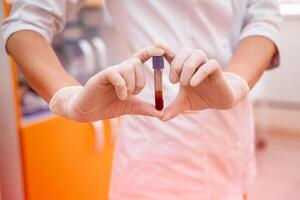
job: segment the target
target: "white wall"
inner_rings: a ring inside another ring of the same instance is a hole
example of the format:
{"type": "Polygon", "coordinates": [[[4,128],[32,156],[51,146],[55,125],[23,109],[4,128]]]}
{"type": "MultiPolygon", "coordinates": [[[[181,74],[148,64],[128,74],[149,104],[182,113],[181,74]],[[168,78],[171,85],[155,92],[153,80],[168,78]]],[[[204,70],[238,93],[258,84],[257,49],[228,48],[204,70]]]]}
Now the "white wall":
{"type": "Polygon", "coordinates": [[[254,100],[265,103],[259,109],[257,120],[259,124],[292,130],[300,134],[300,12],[299,15],[284,15],[284,22],[281,26],[282,45],[281,52],[281,64],[279,68],[266,72],[253,91],[254,100]]]}

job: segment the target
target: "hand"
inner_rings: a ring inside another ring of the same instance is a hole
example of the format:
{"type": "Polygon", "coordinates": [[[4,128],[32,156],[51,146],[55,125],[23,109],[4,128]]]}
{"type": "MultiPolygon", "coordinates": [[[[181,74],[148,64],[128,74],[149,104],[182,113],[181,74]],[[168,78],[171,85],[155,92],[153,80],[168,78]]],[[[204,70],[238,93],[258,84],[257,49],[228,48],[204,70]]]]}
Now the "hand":
{"type": "Polygon", "coordinates": [[[144,69],[143,68],[143,63],[153,56],[160,56],[164,54],[164,50],[154,47],[148,47],[135,54],[129,59],[115,66],[110,67],[90,78],[84,87],[80,86],[71,86],[60,89],[52,98],[49,104],[50,110],[57,114],[73,120],[84,122],[96,121],[96,120],[112,118],[127,114],[144,115],[156,117],[162,117],[162,112],[156,110],[154,106],[139,99],[134,96],[140,92],[144,87],[146,82],[144,69]]]}
{"type": "Polygon", "coordinates": [[[249,90],[249,87],[245,80],[236,74],[226,72],[222,72],[219,63],[215,60],[208,60],[204,52],[199,49],[193,50],[188,48],[184,49],[176,56],[164,43],[157,43],[156,46],[165,50],[165,57],[170,63],[170,71],[169,78],[172,83],[180,83],[180,88],[178,94],[172,103],[165,109],[163,117],[161,119],[165,121],[169,120],[186,111],[192,110],[197,111],[209,108],[214,109],[229,109],[245,98],[249,90]]]}

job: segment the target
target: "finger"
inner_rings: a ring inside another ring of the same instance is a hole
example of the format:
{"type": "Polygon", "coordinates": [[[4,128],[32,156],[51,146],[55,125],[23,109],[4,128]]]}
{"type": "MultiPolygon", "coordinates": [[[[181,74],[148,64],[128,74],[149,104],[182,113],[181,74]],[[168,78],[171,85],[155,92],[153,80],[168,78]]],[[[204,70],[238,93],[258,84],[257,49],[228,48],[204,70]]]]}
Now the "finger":
{"type": "Polygon", "coordinates": [[[127,94],[130,95],[134,94],[135,88],[135,83],[136,81],[134,69],[134,65],[129,63],[124,63],[119,66],[119,72],[125,81],[127,90],[127,94]]]}
{"type": "Polygon", "coordinates": [[[183,66],[183,67],[180,78],[180,84],[183,86],[188,86],[192,77],[200,65],[204,64],[207,60],[207,59],[203,51],[199,49],[198,49],[194,51],[185,62],[183,66]]]}
{"type": "Polygon", "coordinates": [[[215,60],[209,60],[208,62],[201,66],[193,76],[191,80],[190,81],[190,86],[195,87],[201,83],[202,81],[210,76],[210,77],[214,78],[214,76],[219,76],[222,74],[221,69],[219,63],[215,60]]]}
{"type": "Polygon", "coordinates": [[[155,44],[155,46],[159,48],[164,50],[165,54],[164,52],[164,56],[169,63],[171,63],[173,59],[174,59],[176,55],[166,43],[160,41],[156,41],[155,44]]]}
{"type": "Polygon", "coordinates": [[[135,89],[133,94],[137,94],[141,92],[141,91],[145,86],[146,82],[146,78],[144,69],[141,65],[143,64],[139,63],[134,63],[135,82],[135,89]]]}
{"type": "Polygon", "coordinates": [[[185,111],[186,107],[186,106],[183,100],[182,100],[178,98],[177,98],[164,110],[164,114],[163,117],[159,118],[163,121],[167,121],[170,120],[174,118],[185,111]]]}
{"type": "Polygon", "coordinates": [[[143,67],[141,66],[143,65],[139,59],[135,58],[132,58],[128,60],[128,63],[132,64],[134,68],[135,83],[135,87],[133,93],[135,95],[139,93],[144,87],[146,83],[145,72],[143,67]]]}
{"type": "Polygon", "coordinates": [[[156,117],[161,118],[163,115],[163,111],[159,111],[155,109],[155,106],[139,99],[135,97],[131,97],[128,101],[127,106],[126,104],[126,109],[125,114],[143,115],[148,116],[156,117]]]}
{"type": "Polygon", "coordinates": [[[170,68],[169,77],[171,83],[177,83],[179,81],[182,70],[184,63],[192,53],[192,49],[188,48],[185,48],[176,56],[170,64],[170,68]]]}
{"type": "Polygon", "coordinates": [[[107,73],[107,78],[110,83],[114,86],[116,93],[119,99],[124,100],[126,100],[128,95],[127,93],[127,89],[125,81],[121,75],[120,75],[118,71],[114,70],[110,70],[108,74],[107,73]]]}
{"type": "Polygon", "coordinates": [[[149,46],[151,47],[147,47],[132,55],[132,58],[136,58],[140,59],[142,63],[144,63],[149,59],[154,56],[162,56],[164,54],[164,50],[160,48],[158,48],[154,46],[149,46]]]}

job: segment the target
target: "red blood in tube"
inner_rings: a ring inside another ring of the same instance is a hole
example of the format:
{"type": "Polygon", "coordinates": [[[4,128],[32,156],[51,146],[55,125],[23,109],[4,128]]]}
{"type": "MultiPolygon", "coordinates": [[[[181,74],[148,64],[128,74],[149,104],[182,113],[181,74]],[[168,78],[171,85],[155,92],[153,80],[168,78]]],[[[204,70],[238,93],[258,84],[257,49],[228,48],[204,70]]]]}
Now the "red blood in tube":
{"type": "Polygon", "coordinates": [[[155,108],[158,110],[163,110],[164,106],[163,95],[162,91],[156,91],[155,94],[155,108]]]}

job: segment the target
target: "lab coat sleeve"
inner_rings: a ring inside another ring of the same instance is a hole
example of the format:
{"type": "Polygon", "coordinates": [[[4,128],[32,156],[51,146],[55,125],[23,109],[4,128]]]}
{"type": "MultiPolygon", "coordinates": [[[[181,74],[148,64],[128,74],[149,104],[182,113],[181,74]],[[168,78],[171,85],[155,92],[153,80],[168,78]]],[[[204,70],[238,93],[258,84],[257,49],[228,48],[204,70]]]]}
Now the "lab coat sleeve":
{"type": "Polygon", "coordinates": [[[78,11],[82,4],[83,0],[43,0],[39,1],[35,0],[15,0],[10,16],[5,19],[2,23],[2,28],[4,43],[5,44],[10,36],[14,33],[19,31],[26,30],[31,30],[36,32],[40,34],[50,43],[54,36],[62,30],[67,20],[73,17],[78,11]]]}
{"type": "Polygon", "coordinates": [[[279,6],[277,0],[248,0],[247,11],[244,20],[244,25],[241,32],[240,41],[250,36],[261,36],[265,37],[269,39],[276,45],[277,49],[277,53],[274,57],[269,68],[272,68],[278,66],[280,62],[280,39],[279,26],[282,20],[282,17],[280,13],[279,6]]]}

